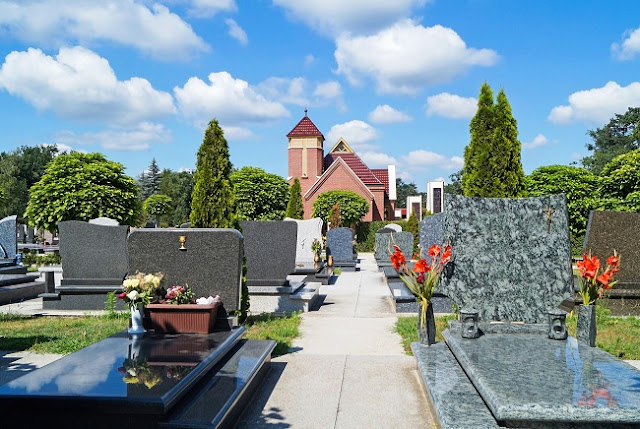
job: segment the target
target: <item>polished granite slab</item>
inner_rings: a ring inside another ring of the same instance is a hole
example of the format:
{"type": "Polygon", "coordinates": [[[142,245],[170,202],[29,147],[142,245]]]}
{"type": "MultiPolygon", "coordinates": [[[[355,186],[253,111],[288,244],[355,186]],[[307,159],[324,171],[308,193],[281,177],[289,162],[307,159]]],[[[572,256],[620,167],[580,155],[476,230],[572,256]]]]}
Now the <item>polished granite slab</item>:
{"type": "Polygon", "coordinates": [[[592,427],[634,427],[640,424],[640,371],[628,364],[597,348],[579,346],[574,337],[562,341],[552,340],[543,335],[523,334],[496,334],[484,335],[476,339],[464,339],[448,330],[443,334],[447,344],[498,422],[510,427],[527,427],[573,425],[588,425],[592,427]]]}
{"type": "Polygon", "coordinates": [[[136,414],[163,415],[211,369],[227,355],[237,344],[244,332],[244,327],[205,335],[157,335],[148,333],[140,337],[132,338],[124,331],[60,359],[42,368],[35,370],[0,387],[0,412],[4,413],[17,409],[36,409],[90,411],[99,406],[100,413],[109,414],[132,413],[136,414]]]}

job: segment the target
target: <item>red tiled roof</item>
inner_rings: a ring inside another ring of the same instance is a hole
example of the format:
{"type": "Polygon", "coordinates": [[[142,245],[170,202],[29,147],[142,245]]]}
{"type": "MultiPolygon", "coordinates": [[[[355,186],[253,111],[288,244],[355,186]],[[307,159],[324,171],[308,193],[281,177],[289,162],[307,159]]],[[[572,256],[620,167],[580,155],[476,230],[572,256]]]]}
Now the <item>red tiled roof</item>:
{"type": "Polygon", "coordinates": [[[331,164],[339,157],[343,159],[349,167],[360,179],[365,184],[380,184],[382,183],[363,162],[355,153],[338,153],[334,152],[326,155],[324,159],[324,170],[326,171],[331,164]]]}
{"type": "Polygon", "coordinates": [[[377,179],[385,185],[385,191],[388,195],[389,193],[389,184],[388,169],[371,169],[370,171],[375,175],[377,179]]]}
{"type": "Polygon", "coordinates": [[[287,135],[287,137],[312,136],[320,136],[324,139],[323,135],[309,118],[305,115],[299,122],[287,135]]]}

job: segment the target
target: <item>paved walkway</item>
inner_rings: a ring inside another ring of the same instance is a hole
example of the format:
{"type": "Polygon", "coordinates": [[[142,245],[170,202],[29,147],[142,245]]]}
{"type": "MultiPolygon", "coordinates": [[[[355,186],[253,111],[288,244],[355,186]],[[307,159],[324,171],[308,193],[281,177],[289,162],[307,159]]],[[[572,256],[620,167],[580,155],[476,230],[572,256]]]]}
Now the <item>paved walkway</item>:
{"type": "Polygon", "coordinates": [[[385,427],[422,428],[435,427],[425,395],[421,387],[414,358],[404,354],[400,336],[392,331],[397,318],[393,310],[388,289],[382,275],[377,270],[372,254],[363,254],[360,272],[342,272],[336,284],[322,287],[321,294],[326,295],[323,306],[318,311],[303,314],[299,337],[293,344],[293,353],[272,360],[272,369],[238,423],[238,428],[362,428],[385,427]]]}

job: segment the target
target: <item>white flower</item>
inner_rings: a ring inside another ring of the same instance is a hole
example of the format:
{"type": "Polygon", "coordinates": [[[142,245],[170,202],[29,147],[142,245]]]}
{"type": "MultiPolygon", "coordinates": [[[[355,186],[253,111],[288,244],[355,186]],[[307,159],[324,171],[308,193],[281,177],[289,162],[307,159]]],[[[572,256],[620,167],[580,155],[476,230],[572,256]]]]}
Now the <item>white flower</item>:
{"type": "Polygon", "coordinates": [[[127,294],[127,296],[131,301],[135,301],[139,296],[139,294],[135,289],[127,294]]]}

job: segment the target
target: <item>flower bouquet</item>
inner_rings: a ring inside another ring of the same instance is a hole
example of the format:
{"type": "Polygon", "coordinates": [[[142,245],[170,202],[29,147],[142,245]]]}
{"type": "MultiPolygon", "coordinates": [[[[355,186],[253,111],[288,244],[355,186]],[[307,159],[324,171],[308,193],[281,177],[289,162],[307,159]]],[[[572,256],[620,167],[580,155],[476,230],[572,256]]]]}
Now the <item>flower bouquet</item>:
{"type": "Polygon", "coordinates": [[[129,334],[142,334],[146,331],[143,326],[143,313],[144,307],[148,305],[156,294],[158,294],[163,276],[163,273],[148,274],[137,272],[135,275],[129,276],[123,281],[122,287],[123,291],[118,297],[128,304],[131,312],[131,325],[129,329],[129,334]]]}
{"type": "Polygon", "coordinates": [[[617,282],[611,281],[613,277],[619,270],[620,258],[614,249],[613,255],[607,258],[607,263],[605,271],[600,274],[601,264],[597,256],[592,256],[591,253],[583,255],[583,260],[576,263],[580,274],[580,294],[584,305],[591,305],[595,303],[597,299],[601,298],[605,290],[608,290],[617,282]]]}
{"type": "Polygon", "coordinates": [[[147,306],[150,312],[152,323],[156,332],[161,333],[209,333],[213,331],[217,314],[217,309],[221,304],[221,300],[219,296],[204,298],[204,297],[194,300],[195,294],[186,284],[172,286],[167,292],[163,299],[157,301],[152,303],[147,306]]]}

